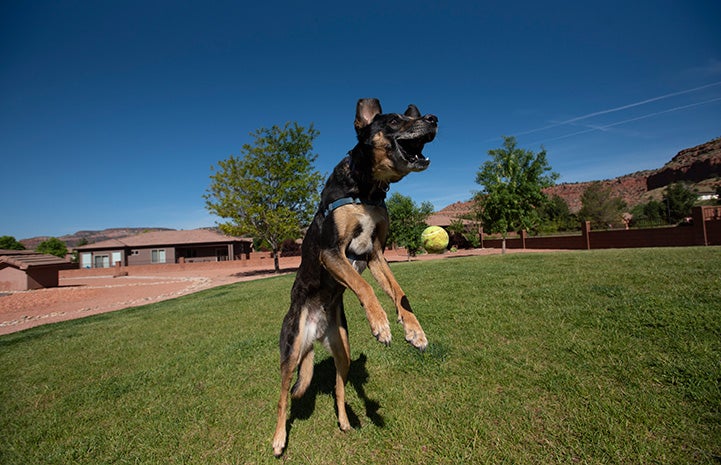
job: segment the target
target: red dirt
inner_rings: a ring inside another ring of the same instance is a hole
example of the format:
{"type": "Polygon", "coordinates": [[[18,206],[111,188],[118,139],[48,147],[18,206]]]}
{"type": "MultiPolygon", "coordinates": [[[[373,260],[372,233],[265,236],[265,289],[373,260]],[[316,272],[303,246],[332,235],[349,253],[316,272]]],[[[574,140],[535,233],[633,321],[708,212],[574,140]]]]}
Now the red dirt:
{"type": "MultiPolygon", "coordinates": [[[[12,333],[43,324],[73,319],[166,300],[222,285],[273,276],[272,269],[256,267],[242,267],[242,271],[224,266],[217,269],[200,268],[194,269],[186,264],[186,270],[178,272],[164,271],[158,274],[147,273],[143,276],[112,276],[113,269],[109,269],[107,276],[88,276],[60,277],[59,287],[10,293],[0,296],[0,335],[12,333]]],[[[440,255],[424,255],[414,258],[414,261],[473,255],[487,255],[500,253],[499,249],[478,249],[440,255]]],[[[280,259],[281,270],[286,273],[294,272],[300,262],[298,257],[280,259]]],[[[404,261],[406,257],[389,250],[386,255],[389,261],[404,261]]],[[[520,252],[509,248],[508,252],[520,252]]]]}

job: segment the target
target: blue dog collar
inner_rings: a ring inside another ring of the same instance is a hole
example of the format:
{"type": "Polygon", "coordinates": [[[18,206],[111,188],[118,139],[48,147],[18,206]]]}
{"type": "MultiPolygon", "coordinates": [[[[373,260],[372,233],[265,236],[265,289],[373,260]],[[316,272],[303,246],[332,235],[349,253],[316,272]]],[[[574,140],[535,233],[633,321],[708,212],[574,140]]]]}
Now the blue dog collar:
{"type": "Polygon", "coordinates": [[[323,216],[328,216],[332,211],[342,206],[350,204],[364,204],[376,206],[383,206],[384,202],[382,199],[380,203],[374,202],[363,202],[361,199],[353,197],[345,197],[334,201],[329,204],[323,212],[323,216]]]}
{"type": "Polygon", "coordinates": [[[360,204],[362,203],[360,199],[352,197],[344,197],[346,198],[341,198],[329,204],[323,212],[324,216],[328,216],[332,211],[342,206],[349,204],[360,204]]]}

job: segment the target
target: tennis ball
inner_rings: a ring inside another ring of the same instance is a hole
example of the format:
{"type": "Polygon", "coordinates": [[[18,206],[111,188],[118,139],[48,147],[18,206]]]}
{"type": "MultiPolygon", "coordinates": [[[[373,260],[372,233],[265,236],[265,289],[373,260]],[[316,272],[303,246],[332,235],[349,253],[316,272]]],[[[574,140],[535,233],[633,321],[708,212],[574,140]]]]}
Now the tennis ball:
{"type": "Polygon", "coordinates": [[[449,237],[446,231],[442,228],[438,226],[429,226],[422,232],[421,239],[423,248],[429,253],[443,253],[448,245],[449,237]]]}

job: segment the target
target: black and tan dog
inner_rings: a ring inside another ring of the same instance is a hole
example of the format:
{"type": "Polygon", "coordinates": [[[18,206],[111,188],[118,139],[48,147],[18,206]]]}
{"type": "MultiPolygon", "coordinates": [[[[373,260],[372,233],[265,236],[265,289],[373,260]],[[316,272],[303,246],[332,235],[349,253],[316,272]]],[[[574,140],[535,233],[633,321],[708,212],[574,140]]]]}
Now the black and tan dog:
{"type": "Polygon", "coordinates": [[[277,423],[272,445],[275,456],[281,456],[286,442],[286,411],[293,372],[298,368],[298,378],[292,389],[293,398],[301,397],[309,386],[313,374],[314,342],[320,340],[332,353],[336,370],[335,392],[340,429],[345,431],[351,428],[345,409],[345,385],[350,365],[350,353],[346,320],[343,307],[343,294],[346,287],[355,293],[364,309],[373,335],[387,346],[391,340],[389,321],[371,287],[360,275],[367,266],[385,292],[392,298],[397,310],[397,318],[404,328],[406,340],[421,351],[427,347],[427,339],[403,291],[395,279],[383,255],[389,225],[384,200],[390,184],[400,180],[409,173],[426,170],[430,162],[421,152],[425,144],[433,140],[437,130],[437,118],[433,115],[422,116],[414,105],[410,105],[404,114],[383,114],[378,99],[363,99],[358,101],[355,121],[358,143],[334,169],[322,192],[319,208],[305,236],[302,247],[302,260],[291,293],[291,306],[284,319],[280,336],[281,386],[277,423]]]}

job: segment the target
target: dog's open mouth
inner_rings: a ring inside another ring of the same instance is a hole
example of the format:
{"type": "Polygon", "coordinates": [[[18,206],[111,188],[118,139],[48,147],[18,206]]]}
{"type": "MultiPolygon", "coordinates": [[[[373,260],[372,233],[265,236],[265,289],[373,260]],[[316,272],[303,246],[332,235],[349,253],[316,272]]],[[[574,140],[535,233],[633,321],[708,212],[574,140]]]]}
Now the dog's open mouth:
{"type": "Polygon", "coordinates": [[[408,164],[410,169],[414,171],[420,171],[425,169],[430,165],[430,160],[424,156],[422,152],[425,144],[435,138],[432,132],[421,137],[413,139],[398,139],[397,142],[401,153],[404,159],[408,164]]]}

